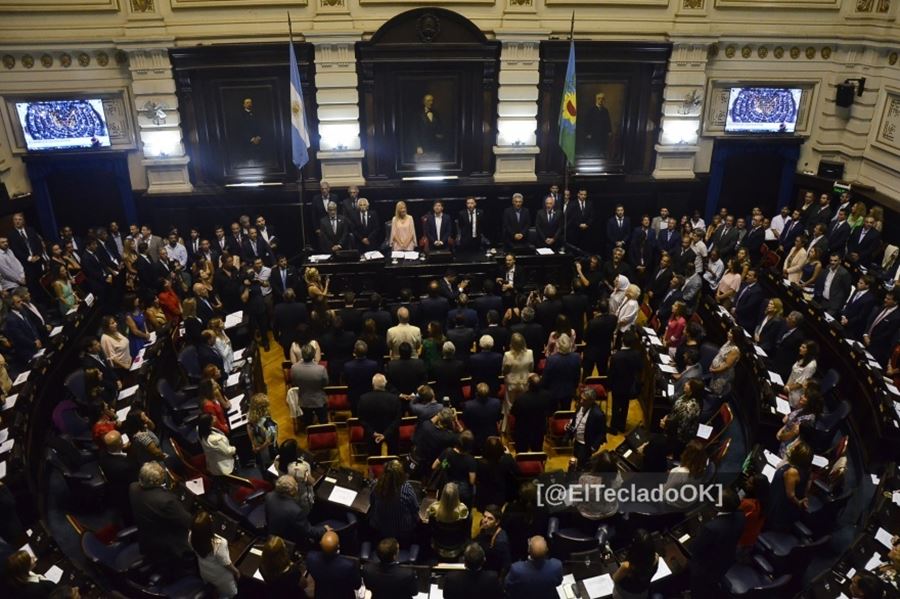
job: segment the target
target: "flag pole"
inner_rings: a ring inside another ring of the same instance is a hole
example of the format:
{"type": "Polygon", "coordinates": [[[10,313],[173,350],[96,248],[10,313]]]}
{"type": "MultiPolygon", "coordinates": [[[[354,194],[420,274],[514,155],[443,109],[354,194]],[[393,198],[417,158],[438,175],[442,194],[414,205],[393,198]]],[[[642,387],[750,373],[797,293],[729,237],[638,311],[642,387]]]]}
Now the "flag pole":
{"type": "MultiPolygon", "coordinates": [[[[307,232],[305,222],[305,214],[306,208],[303,201],[303,182],[302,167],[297,168],[297,181],[298,199],[300,208],[301,226],[302,253],[306,253],[310,250],[307,241],[307,232]]],[[[287,14],[289,29],[289,49],[293,49],[293,42],[292,25],[289,10],[287,14]]]]}
{"type": "MultiPolygon", "coordinates": [[[[568,158],[563,151],[564,163],[564,176],[563,199],[564,203],[565,193],[568,189],[569,183],[569,165],[568,158]]],[[[567,244],[568,216],[564,210],[560,210],[563,212],[563,246],[560,253],[565,253],[567,244]]],[[[572,13],[569,39],[570,43],[573,43],[574,35],[574,20],[575,12],[573,9],[572,13]]],[[[565,94],[565,89],[563,93],[565,94]]]]}

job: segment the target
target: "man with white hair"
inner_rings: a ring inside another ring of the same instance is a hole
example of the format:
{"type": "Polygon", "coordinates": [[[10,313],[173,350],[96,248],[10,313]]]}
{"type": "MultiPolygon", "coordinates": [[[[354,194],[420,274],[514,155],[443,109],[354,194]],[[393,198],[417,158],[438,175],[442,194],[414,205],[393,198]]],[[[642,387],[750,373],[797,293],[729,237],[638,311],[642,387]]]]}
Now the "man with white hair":
{"type": "Polygon", "coordinates": [[[193,552],[188,540],[188,535],[193,519],[176,495],[165,487],[167,476],[165,469],[159,462],[152,461],[144,464],[140,469],[138,481],[130,486],[129,495],[134,521],[138,531],[138,540],[141,553],[154,567],[168,579],[175,579],[189,572],[193,565],[193,552]]]}
{"type": "Polygon", "coordinates": [[[463,400],[461,379],[466,376],[465,367],[462,361],[457,358],[457,352],[455,344],[447,340],[442,346],[441,359],[431,364],[431,377],[434,381],[434,391],[439,400],[448,397],[454,407],[460,406],[463,400]]]}
{"type": "Polygon", "coordinates": [[[349,247],[349,226],[345,218],[338,214],[337,204],[329,201],[326,216],[321,219],[318,226],[320,251],[327,253],[333,253],[349,247]]]}
{"type": "Polygon", "coordinates": [[[381,224],[380,220],[376,211],[370,208],[370,202],[365,198],[360,198],[356,204],[356,209],[346,215],[352,229],[354,238],[357,248],[362,252],[377,250],[382,241],[381,224]]]}
{"type": "Polygon", "coordinates": [[[495,342],[492,336],[484,334],[478,340],[479,351],[469,357],[468,372],[472,379],[473,386],[483,383],[488,385],[491,395],[496,395],[499,389],[503,354],[494,351],[495,342]]]}
{"type": "Polygon", "coordinates": [[[422,336],[419,327],[409,324],[409,310],[405,307],[400,307],[397,311],[398,324],[388,329],[386,339],[391,359],[395,359],[399,357],[399,348],[400,344],[405,342],[411,345],[414,353],[418,354],[422,344],[422,336]]]}
{"type": "Polygon", "coordinates": [[[505,245],[509,247],[514,246],[522,247],[528,245],[527,232],[531,225],[531,218],[528,209],[523,206],[524,202],[524,196],[520,193],[515,193],[512,197],[512,206],[505,209],[502,219],[502,225],[503,237],[505,245]]]}
{"type": "Polygon", "coordinates": [[[275,535],[304,547],[308,547],[310,539],[318,541],[327,528],[315,526],[309,522],[308,517],[311,506],[299,500],[299,486],[297,480],[294,476],[285,474],[277,478],[274,490],[265,495],[265,507],[267,530],[270,535],[275,535]]]}
{"type": "Polygon", "coordinates": [[[400,422],[402,414],[402,408],[400,400],[396,394],[386,391],[387,380],[383,374],[378,373],[373,376],[372,381],[373,390],[362,395],[357,406],[357,415],[365,431],[364,436],[369,448],[369,454],[375,456],[381,455],[381,444],[386,442],[389,455],[396,455],[400,422]]]}

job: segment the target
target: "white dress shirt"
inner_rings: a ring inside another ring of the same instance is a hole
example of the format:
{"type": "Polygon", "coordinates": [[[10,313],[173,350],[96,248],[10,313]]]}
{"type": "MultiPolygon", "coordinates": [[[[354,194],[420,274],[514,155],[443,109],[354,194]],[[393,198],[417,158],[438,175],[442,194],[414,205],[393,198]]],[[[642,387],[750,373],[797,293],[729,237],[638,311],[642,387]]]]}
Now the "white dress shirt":
{"type": "Polygon", "coordinates": [[[7,291],[21,286],[25,284],[25,276],[24,269],[21,263],[10,249],[5,250],[0,250],[0,289],[7,291]]]}

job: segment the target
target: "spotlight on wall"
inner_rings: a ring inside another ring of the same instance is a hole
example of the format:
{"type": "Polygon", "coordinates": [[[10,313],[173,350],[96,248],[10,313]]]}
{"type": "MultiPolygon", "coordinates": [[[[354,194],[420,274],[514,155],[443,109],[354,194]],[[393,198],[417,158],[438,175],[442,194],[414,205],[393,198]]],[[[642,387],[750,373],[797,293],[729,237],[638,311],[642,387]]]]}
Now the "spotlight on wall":
{"type": "Polygon", "coordinates": [[[149,158],[166,158],[172,156],[177,156],[181,154],[181,136],[179,131],[175,130],[157,130],[142,133],[142,138],[144,149],[144,155],[149,158]]]}
{"type": "Polygon", "coordinates": [[[837,85],[835,101],[837,106],[845,108],[852,106],[854,102],[854,91],[856,97],[860,97],[864,94],[866,78],[857,78],[853,79],[846,79],[845,82],[837,85]],[[855,86],[853,82],[859,83],[855,86]]]}

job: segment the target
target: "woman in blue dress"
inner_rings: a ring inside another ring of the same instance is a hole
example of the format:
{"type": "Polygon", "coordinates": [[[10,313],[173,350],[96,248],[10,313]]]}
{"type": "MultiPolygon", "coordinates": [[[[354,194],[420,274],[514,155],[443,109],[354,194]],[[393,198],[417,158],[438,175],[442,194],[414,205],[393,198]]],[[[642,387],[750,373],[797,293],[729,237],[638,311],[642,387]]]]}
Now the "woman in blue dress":
{"type": "Polygon", "coordinates": [[[150,335],[146,320],[146,316],[140,299],[135,294],[127,294],[124,299],[125,309],[125,320],[128,331],[131,355],[136,356],[140,350],[149,343],[150,335]]]}

